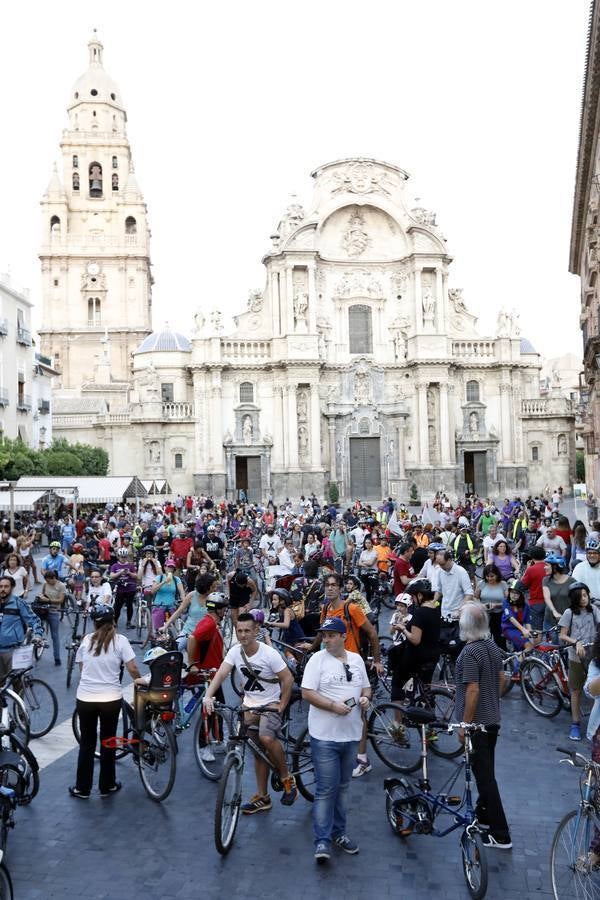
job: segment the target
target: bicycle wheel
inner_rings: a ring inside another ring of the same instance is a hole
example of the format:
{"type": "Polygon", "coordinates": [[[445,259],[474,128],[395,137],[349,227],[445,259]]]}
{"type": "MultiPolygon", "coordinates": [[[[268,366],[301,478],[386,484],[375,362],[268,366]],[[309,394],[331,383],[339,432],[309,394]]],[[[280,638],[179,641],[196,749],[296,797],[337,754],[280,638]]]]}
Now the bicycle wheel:
{"type": "Polygon", "coordinates": [[[486,895],[488,880],[488,868],[487,859],[480,834],[476,831],[465,830],[461,837],[461,850],[463,870],[469,893],[473,900],[480,900],[486,895]]]}
{"type": "Polygon", "coordinates": [[[503,696],[506,696],[520,679],[520,671],[514,668],[515,663],[510,657],[510,655],[503,654],[503,670],[506,686],[504,690],[503,696]]]}
{"type": "Polygon", "coordinates": [[[31,738],[41,737],[49,732],[55,725],[58,715],[58,703],[56,695],[52,688],[45,681],[27,676],[23,679],[20,695],[27,709],[30,722],[30,734],[31,738]]]}
{"type": "Polygon", "coordinates": [[[222,776],[219,783],[215,809],[214,837],[217,851],[222,855],[227,855],[232,845],[239,818],[241,803],[243,762],[237,754],[233,753],[226,758],[222,776]]]}
{"type": "Polygon", "coordinates": [[[138,640],[141,639],[142,635],[147,633],[149,629],[150,619],[149,611],[147,607],[139,607],[137,619],[137,636],[138,640]]]}
{"type": "Polygon", "coordinates": [[[13,733],[9,738],[11,751],[19,757],[18,763],[8,757],[0,750],[0,784],[4,787],[8,787],[14,790],[18,805],[28,805],[38,793],[39,787],[39,767],[36,759],[31,750],[23,745],[13,733]]]}
{"type": "MultiPolygon", "coordinates": [[[[121,711],[118,722],[117,729],[117,736],[124,738],[129,737],[129,730],[127,724],[127,719],[123,717],[123,712],[121,711]]],[[[80,731],[77,711],[76,707],[72,715],[72,728],[74,736],[78,744],[80,743],[80,731]]],[[[129,752],[126,746],[115,749],[115,759],[120,760],[129,752]]],[[[100,759],[100,746],[98,739],[94,755],[96,759],[100,759]]]]}
{"type": "Polygon", "coordinates": [[[68,650],[67,658],[66,671],[66,687],[70,688],[72,681],[72,676],[74,668],[75,663],[76,651],[74,647],[70,646],[68,650]]]}
{"type": "Polygon", "coordinates": [[[206,744],[204,729],[204,718],[200,710],[196,714],[196,723],[194,729],[193,740],[195,760],[203,775],[210,780],[217,781],[222,777],[227,753],[227,746],[229,738],[229,720],[219,711],[215,711],[209,718],[208,724],[210,736],[209,745],[206,744]]]}
{"type": "Polygon", "coordinates": [[[312,758],[310,740],[308,729],[306,727],[299,737],[295,742],[292,749],[291,764],[291,773],[295,778],[297,787],[301,795],[309,802],[313,802],[316,786],[316,777],[312,758]]]}
{"type": "Polygon", "coordinates": [[[11,689],[7,689],[6,694],[6,698],[10,701],[9,712],[11,720],[15,722],[17,731],[20,738],[24,745],[28,745],[30,738],[30,723],[29,714],[24,702],[20,696],[11,689]]]}
{"type": "Polygon", "coordinates": [[[436,722],[443,723],[439,725],[434,724],[427,729],[428,746],[436,756],[450,759],[455,758],[462,754],[463,746],[459,741],[457,732],[448,733],[448,726],[454,719],[455,697],[453,692],[445,688],[435,688],[428,691],[427,700],[427,707],[432,709],[436,715],[436,722]]]}
{"type": "Polygon", "coordinates": [[[596,811],[590,808],[580,808],[566,814],[559,824],[554,835],[551,850],[551,876],[553,892],[555,900],[570,898],[577,900],[596,900],[600,895],[600,868],[593,865],[590,855],[592,841],[598,840],[600,833],[600,817],[596,811]]]}
{"type": "Polygon", "coordinates": [[[390,702],[378,704],[373,710],[368,721],[367,735],[376,754],[387,766],[395,771],[406,773],[416,771],[419,767],[421,759],[421,740],[419,727],[407,720],[403,715],[402,705],[390,702]]]}
{"type": "Polygon", "coordinates": [[[175,738],[170,725],[162,720],[159,714],[154,714],[147,724],[143,737],[144,748],[137,753],[140,775],[143,785],[149,797],[156,802],[160,802],[168,797],[174,784],[176,772],[176,756],[177,750],[175,738]]]}
{"type": "Polygon", "coordinates": [[[6,867],[3,862],[0,866],[0,900],[13,900],[13,890],[11,877],[6,867]]]}
{"type": "Polygon", "coordinates": [[[549,718],[555,717],[562,708],[562,702],[560,684],[556,676],[549,665],[540,659],[529,659],[521,664],[521,687],[526,700],[529,704],[539,715],[549,718]]]}

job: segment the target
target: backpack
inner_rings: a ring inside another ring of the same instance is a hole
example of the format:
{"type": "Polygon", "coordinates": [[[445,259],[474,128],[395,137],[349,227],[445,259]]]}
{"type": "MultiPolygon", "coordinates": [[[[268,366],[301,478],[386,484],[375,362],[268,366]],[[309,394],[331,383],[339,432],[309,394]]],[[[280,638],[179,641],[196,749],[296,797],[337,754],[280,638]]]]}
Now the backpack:
{"type": "MultiPolygon", "coordinates": [[[[369,656],[370,643],[368,637],[362,633],[362,629],[359,629],[359,634],[357,635],[353,620],[350,615],[349,609],[351,602],[347,601],[344,603],[342,616],[346,625],[347,631],[353,635],[355,643],[362,658],[365,659],[369,656]]],[[[327,618],[330,604],[328,602],[323,608],[321,623],[327,618]]],[[[352,605],[356,605],[354,602],[352,605]]]]}

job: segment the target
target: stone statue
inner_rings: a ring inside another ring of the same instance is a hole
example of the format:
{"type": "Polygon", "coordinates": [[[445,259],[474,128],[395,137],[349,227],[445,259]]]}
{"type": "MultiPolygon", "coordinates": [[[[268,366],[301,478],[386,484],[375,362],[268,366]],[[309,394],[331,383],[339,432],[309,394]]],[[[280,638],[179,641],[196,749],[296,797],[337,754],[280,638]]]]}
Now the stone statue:
{"type": "Polygon", "coordinates": [[[365,226],[364,220],[361,212],[357,209],[351,216],[342,239],[342,244],[349,257],[357,257],[362,255],[366,249],[369,243],[369,238],[365,226]]]}
{"type": "Polygon", "coordinates": [[[248,311],[255,313],[259,313],[262,309],[263,301],[262,291],[259,289],[252,289],[249,293],[247,304],[248,311]]]}
{"type": "Polygon", "coordinates": [[[412,217],[420,224],[431,227],[436,227],[436,216],[435,212],[429,211],[419,205],[411,210],[412,217]]]}
{"type": "Polygon", "coordinates": [[[479,434],[479,417],[477,412],[473,411],[469,417],[469,430],[471,434],[475,436],[479,434]]]}
{"type": "Polygon", "coordinates": [[[147,398],[150,400],[155,400],[159,398],[160,390],[159,375],[152,361],[145,371],[139,383],[146,388],[147,398]]]}
{"type": "Polygon", "coordinates": [[[435,420],[435,396],[432,390],[428,388],[427,393],[427,415],[430,420],[435,420]]]}
{"type": "Polygon", "coordinates": [[[466,311],[466,305],[463,298],[463,288],[454,288],[448,290],[448,295],[451,302],[453,306],[455,311],[458,313],[466,311]]]}
{"type": "Polygon", "coordinates": [[[498,314],[497,319],[497,324],[496,328],[498,337],[507,337],[510,335],[511,327],[511,320],[510,316],[505,309],[501,309],[498,314]]]}
{"type": "Polygon", "coordinates": [[[253,428],[252,419],[250,415],[246,415],[243,420],[242,427],[242,436],[244,445],[249,446],[252,444],[253,434],[253,428]]]}
{"type": "Polygon", "coordinates": [[[551,388],[554,389],[560,390],[561,386],[561,377],[559,371],[554,367],[551,372],[551,388]]]}
{"type": "Polygon", "coordinates": [[[306,323],[309,297],[307,292],[300,291],[295,294],[293,299],[294,319],[296,325],[302,322],[306,323]]]}
{"type": "Polygon", "coordinates": [[[220,333],[223,331],[222,318],[222,314],[220,310],[216,309],[211,312],[210,317],[211,326],[216,333],[220,333]]]}
{"type": "Polygon", "coordinates": [[[297,398],[297,415],[299,423],[303,423],[307,421],[308,413],[308,409],[307,396],[305,391],[299,391],[297,398]]]}
{"type": "Polygon", "coordinates": [[[515,308],[513,308],[509,317],[510,325],[510,330],[511,336],[515,337],[519,337],[521,333],[520,322],[520,315],[519,311],[515,308]]]}
{"type": "Polygon", "coordinates": [[[161,456],[160,445],[158,441],[150,441],[148,448],[148,456],[150,464],[159,464],[161,460],[161,456]]]}
{"type": "Polygon", "coordinates": [[[205,323],[205,319],[203,314],[200,309],[197,309],[193,317],[193,335],[195,336],[200,335],[205,323]]]}
{"type": "Polygon", "coordinates": [[[228,428],[225,433],[223,441],[224,445],[229,445],[233,444],[233,438],[228,428]]]}
{"type": "Polygon", "coordinates": [[[309,454],[309,437],[306,425],[300,425],[298,429],[298,443],[299,459],[305,460],[309,454]]]}
{"type": "Polygon", "coordinates": [[[366,404],[369,402],[370,386],[370,380],[368,374],[364,373],[357,373],[355,376],[355,400],[357,404],[366,404]]]}
{"type": "Polygon", "coordinates": [[[564,434],[560,434],[558,438],[558,455],[561,456],[567,455],[568,449],[566,437],[564,434]]]}
{"type": "Polygon", "coordinates": [[[429,322],[433,322],[435,317],[435,307],[436,303],[435,298],[430,288],[425,288],[423,292],[422,299],[423,313],[424,321],[429,322]]]}

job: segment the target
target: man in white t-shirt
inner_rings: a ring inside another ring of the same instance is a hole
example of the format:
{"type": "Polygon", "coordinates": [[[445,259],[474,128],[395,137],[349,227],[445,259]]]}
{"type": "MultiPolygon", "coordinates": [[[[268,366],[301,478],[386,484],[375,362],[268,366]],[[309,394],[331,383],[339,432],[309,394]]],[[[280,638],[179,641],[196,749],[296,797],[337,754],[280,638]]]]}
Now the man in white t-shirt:
{"type": "MultiPolygon", "coordinates": [[[[298,795],[294,777],[289,772],[283,747],[277,735],[281,728],[283,714],[291,697],[293,678],[282,656],[272,647],[258,641],[260,625],[248,612],[238,615],[236,633],[239,642],[230,649],[210,684],[203,701],[206,710],[209,715],[214,711],[214,695],[235,668],[244,679],[242,706],[245,710],[245,723],[249,730],[258,731],[258,740],[275,764],[284,787],[281,803],[288,806],[293,804],[298,795]]],[[[243,814],[251,814],[271,809],[272,804],[267,785],[270,769],[264,760],[255,754],[255,767],[257,791],[241,808],[243,814]]]]}
{"type": "Polygon", "coordinates": [[[482,545],[484,552],[484,560],[487,565],[489,561],[489,557],[493,547],[497,540],[507,540],[496,524],[491,524],[488,533],[483,539],[482,545]]]}
{"type": "Polygon", "coordinates": [[[270,525],[267,528],[266,533],[261,536],[259,543],[259,549],[263,557],[267,559],[271,564],[275,564],[279,553],[283,547],[282,541],[275,533],[274,526],[270,525]]]}
{"type": "Polygon", "coordinates": [[[329,861],[332,844],[347,853],[356,854],[360,847],[346,834],[346,796],[362,731],[362,712],[368,705],[372,690],[361,655],[345,650],[346,626],[342,618],[326,618],[319,628],[324,647],[310,658],[305,669],[302,682],[302,696],[309,704],[308,725],[316,783],[313,811],[313,828],[315,847],[315,859],[319,864],[329,861]]]}

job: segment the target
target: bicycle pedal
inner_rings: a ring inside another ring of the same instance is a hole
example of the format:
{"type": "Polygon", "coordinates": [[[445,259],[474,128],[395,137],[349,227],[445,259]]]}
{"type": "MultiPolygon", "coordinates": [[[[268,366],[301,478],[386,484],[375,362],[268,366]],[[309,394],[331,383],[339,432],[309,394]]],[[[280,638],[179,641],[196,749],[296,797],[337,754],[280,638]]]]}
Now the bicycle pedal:
{"type": "Polygon", "coordinates": [[[451,797],[447,797],[446,802],[448,806],[460,806],[462,802],[462,797],[456,796],[449,796],[451,797]]]}

